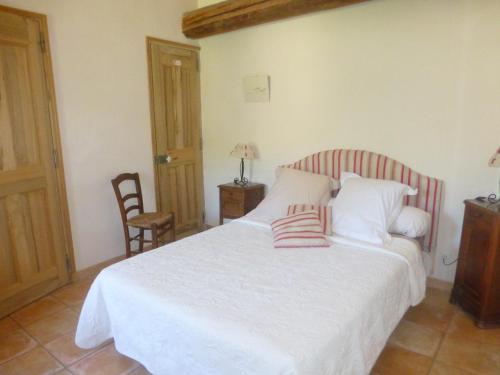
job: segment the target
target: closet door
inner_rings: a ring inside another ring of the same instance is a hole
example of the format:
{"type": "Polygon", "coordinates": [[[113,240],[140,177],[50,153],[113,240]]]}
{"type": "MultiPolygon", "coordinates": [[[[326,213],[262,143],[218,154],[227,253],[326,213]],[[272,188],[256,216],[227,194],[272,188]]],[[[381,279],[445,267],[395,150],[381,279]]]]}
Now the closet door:
{"type": "Polygon", "coordinates": [[[67,250],[70,246],[65,231],[66,206],[60,202],[65,193],[61,190],[62,172],[57,144],[55,114],[50,102],[53,98],[52,92],[47,41],[44,25],[44,16],[24,12],[0,6],[0,317],[66,283],[68,278],[67,250]]]}

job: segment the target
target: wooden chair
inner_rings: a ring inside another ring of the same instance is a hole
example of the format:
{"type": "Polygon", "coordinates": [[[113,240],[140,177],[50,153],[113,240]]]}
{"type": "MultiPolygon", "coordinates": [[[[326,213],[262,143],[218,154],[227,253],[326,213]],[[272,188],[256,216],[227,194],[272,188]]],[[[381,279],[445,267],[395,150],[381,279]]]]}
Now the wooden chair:
{"type": "MultiPolygon", "coordinates": [[[[125,236],[126,252],[126,257],[144,252],[144,243],[151,243],[153,249],[158,247],[160,238],[170,231],[172,232],[172,241],[175,241],[175,225],[174,214],[171,212],[166,214],[159,212],[144,212],[142,192],[138,173],[124,173],[111,180],[119,206],[125,236]],[[126,181],[132,181],[135,185],[135,192],[122,195],[120,188],[120,184],[126,181]],[[139,241],[138,251],[131,251],[131,241],[139,241]],[[129,227],[131,227],[139,229],[139,233],[131,238],[129,227]],[[143,235],[147,229],[151,231],[151,240],[146,240],[143,235]],[[128,214],[133,211],[138,211],[138,214],[129,218],[128,214]],[[125,202],[136,199],[136,202],[127,206],[125,202]]],[[[167,243],[163,240],[162,243],[167,243]]]]}

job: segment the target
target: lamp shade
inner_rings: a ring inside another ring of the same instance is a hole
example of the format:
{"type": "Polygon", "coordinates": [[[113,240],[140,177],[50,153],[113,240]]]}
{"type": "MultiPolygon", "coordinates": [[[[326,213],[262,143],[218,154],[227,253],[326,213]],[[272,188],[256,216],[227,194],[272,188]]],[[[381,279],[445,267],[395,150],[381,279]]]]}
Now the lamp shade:
{"type": "Polygon", "coordinates": [[[231,152],[230,155],[231,156],[238,158],[248,159],[251,160],[256,158],[256,156],[253,148],[250,144],[238,143],[231,152]]]}
{"type": "Polygon", "coordinates": [[[488,165],[491,167],[500,167],[500,146],[490,159],[488,165]]]}

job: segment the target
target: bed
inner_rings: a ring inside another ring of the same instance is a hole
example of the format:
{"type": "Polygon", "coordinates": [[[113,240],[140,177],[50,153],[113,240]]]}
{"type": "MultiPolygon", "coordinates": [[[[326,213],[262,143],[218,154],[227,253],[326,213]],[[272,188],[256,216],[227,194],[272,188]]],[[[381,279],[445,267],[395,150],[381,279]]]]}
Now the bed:
{"type": "MultiPolygon", "coordinates": [[[[389,245],[379,246],[339,236],[329,237],[332,245],[329,249],[314,248],[279,251],[273,247],[272,233],[266,220],[249,216],[118,263],[103,270],[94,281],[83,306],[75,339],[78,347],[91,348],[113,338],[118,351],[140,362],[153,374],[273,374],[293,375],[344,374],[367,374],[408,307],[420,303],[425,295],[424,249],[415,241],[396,236],[389,245]]],[[[336,174],[336,168],[370,174],[372,163],[382,163],[385,177],[393,179],[400,163],[365,151],[331,150],[310,156],[287,167],[313,169],[315,173],[336,174]]],[[[429,178],[429,188],[436,181],[434,189],[421,191],[424,196],[428,195],[433,218],[438,218],[441,181],[429,178]]],[[[405,170],[406,183],[427,185],[426,177],[405,170]]],[[[430,247],[435,239],[426,238],[426,244],[430,247]]],[[[414,204],[419,204],[419,198],[412,197],[414,204]]]]}

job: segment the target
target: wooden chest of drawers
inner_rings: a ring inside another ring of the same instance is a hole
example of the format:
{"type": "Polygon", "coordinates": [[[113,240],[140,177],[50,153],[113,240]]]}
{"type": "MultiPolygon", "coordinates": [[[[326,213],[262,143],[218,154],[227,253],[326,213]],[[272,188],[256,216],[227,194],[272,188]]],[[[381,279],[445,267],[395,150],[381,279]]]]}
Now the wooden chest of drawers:
{"type": "Polygon", "coordinates": [[[500,204],[483,203],[473,200],[466,200],[465,205],[465,212],[457,270],[451,298],[451,302],[459,305],[475,318],[476,325],[483,328],[500,326],[500,204]]]}
{"type": "Polygon", "coordinates": [[[250,183],[244,186],[242,186],[232,183],[218,185],[219,190],[220,208],[220,224],[222,224],[224,218],[234,219],[243,216],[257,206],[264,197],[264,184],[250,183]]]}

